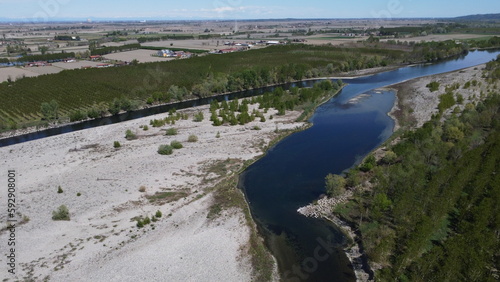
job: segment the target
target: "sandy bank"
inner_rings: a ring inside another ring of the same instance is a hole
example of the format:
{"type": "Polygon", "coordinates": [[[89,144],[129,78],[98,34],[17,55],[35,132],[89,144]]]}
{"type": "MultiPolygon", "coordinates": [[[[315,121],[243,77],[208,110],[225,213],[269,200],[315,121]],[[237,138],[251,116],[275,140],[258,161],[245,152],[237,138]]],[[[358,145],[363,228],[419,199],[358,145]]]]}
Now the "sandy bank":
{"type": "MultiPolygon", "coordinates": [[[[39,281],[47,277],[53,281],[251,281],[252,269],[246,253],[250,231],[240,210],[225,211],[216,220],[206,218],[213,199],[207,189],[214,186],[223,174],[235,172],[243,161],[260,155],[264,146],[274,138],[276,129],[292,129],[304,124],[292,122],[300,113],[291,111],[284,116],[277,116],[275,110],[269,110],[264,123],[257,121],[245,125],[213,127],[209,120],[208,105],[179,111],[190,115],[190,119],[177,121],[175,125],[154,128],[144,131],[140,126],[149,124],[149,120],[164,118],[165,114],[70,133],[0,148],[2,168],[16,170],[18,187],[16,194],[18,217],[28,216],[30,220],[16,229],[18,263],[16,279],[30,278],[39,281]],[[159,209],[164,215],[153,225],[138,229],[134,218],[151,216],[159,209]],[[185,146],[168,156],[158,155],[158,145],[168,144],[173,140],[179,140],[185,146]],[[52,221],[52,211],[64,204],[69,208],[71,221],[52,221]],[[152,202],[147,197],[167,192],[171,201],[152,202]],[[229,159],[240,165],[227,166],[222,170],[209,169],[229,159]],[[127,129],[137,132],[138,140],[127,141],[124,137],[127,129]],[[192,115],[200,110],[204,112],[205,120],[201,122],[192,122],[192,115]],[[165,136],[165,130],[170,127],[178,128],[178,136],[165,136]],[[191,143],[186,141],[190,134],[197,134],[198,142],[191,143]],[[113,141],[119,141],[123,147],[117,149],[113,147],[113,141]],[[58,185],[63,189],[63,193],[57,193],[58,185]],[[262,130],[253,130],[253,126],[259,126],[262,130]],[[145,187],[145,192],[139,192],[141,186],[145,187]]],[[[7,241],[8,232],[1,232],[0,241],[7,241]]],[[[6,189],[1,189],[1,199],[6,202],[6,189]]],[[[1,271],[0,277],[9,278],[7,271],[1,271]]],[[[6,213],[1,213],[0,220],[6,222],[6,213]]]]}

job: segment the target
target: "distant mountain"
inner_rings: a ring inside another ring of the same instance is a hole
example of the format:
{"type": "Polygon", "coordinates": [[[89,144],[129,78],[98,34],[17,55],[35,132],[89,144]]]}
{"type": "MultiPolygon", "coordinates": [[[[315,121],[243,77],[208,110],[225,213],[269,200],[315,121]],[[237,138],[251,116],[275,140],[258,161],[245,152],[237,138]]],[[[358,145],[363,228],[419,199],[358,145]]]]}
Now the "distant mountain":
{"type": "Polygon", "coordinates": [[[466,21],[500,21],[500,13],[496,13],[498,14],[482,14],[470,15],[452,18],[453,20],[466,21]]]}

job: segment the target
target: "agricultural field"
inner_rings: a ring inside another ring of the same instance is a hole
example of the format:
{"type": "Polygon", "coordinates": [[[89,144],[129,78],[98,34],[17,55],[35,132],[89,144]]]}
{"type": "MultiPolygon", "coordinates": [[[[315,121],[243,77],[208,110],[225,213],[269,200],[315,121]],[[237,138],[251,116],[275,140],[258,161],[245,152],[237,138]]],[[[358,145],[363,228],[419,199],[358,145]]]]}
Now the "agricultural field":
{"type": "Polygon", "coordinates": [[[171,60],[173,60],[173,58],[166,58],[154,56],[151,55],[158,53],[156,51],[150,50],[134,50],[132,51],[121,52],[104,55],[104,58],[111,60],[125,61],[130,62],[134,60],[136,60],[141,63],[158,62],[163,62],[171,60]]]}
{"type": "MultiPolygon", "coordinates": [[[[262,70],[266,73],[272,72],[279,76],[267,81],[284,81],[303,78],[306,70],[316,68],[323,68],[330,64],[331,71],[352,60],[358,61],[355,65],[363,66],[361,59],[366,58],[366,62],[373,60],[381,62],[385,60],[389,63],[401,62],[404,58],[404,52],[369,48],[349,49],[343,49],[326,46],[288,45],[286,46],[273,46],[266,48],[222,55],[211,55],[182,60],[175,60],[168,62],[146,63],[133,66],[99,69],[78,69],[53,75],[25,78],[10,84],[6,83],[0,84],[0,99],[5,102],[0,105],[0,117],[3,124],[13,122],[20,124],[40,119],[40,105],[45,102],[57,100],[62,117],[77,109],[86,109],[100,103],[111,103],[113,99],[121,97],[144,102],[155,92],[164,93],[172,86],[185,87],[189,92],[195,84],[201,83],[209,76],[217,76],[217,74],[236,74],[248,69],[257,68],[262,70]],[[301,74],[296,73],[299,69],[301,74]]],[[[255,78],[247,78],[248,82],[243,81],[243,87],[249,87],[255,78]]]]}

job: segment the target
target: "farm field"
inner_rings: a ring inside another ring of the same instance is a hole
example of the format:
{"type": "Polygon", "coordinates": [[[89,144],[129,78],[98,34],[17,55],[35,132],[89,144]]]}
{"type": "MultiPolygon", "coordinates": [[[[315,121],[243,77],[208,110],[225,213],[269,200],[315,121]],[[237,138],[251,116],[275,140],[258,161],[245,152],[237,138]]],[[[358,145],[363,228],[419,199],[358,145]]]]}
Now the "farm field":
{"type": "Polygon", "coordinates": [[[173,60],[173,58],[167,58],[152,56],[150,55],[155,54],[158,52],[151,50],[135,50],[131,51],[128,51],[109,54],[102,56],[107,59],[114,60],[125,61],[130,62],[135,59],[141,63],[158,62],[163,62],[173,60]]]}
{"type": "MultiPolygon", "coordinates": [[[[286,46],[272,46],[267,48],[220,55],[211,55],[167,62],[146,63],[135,66],[127,66],[116,68],[94,69],[78,69],[53,75],[21,79],[10,85],[0,85],[0,98],[14,95],[17,99],[6,99],[0,106],[0,118],[4,123],[13,120],[18,123],[33,121],[33,117],[39,116],[40,104],[56,100],[59,104],[59,110],[65,113],[79,109],[84,109],[103,102],[109,104],[116,98],[125,97],[129,99],[143,102],[154,93],[164,93],[173,85],[181,87],[186,87],[188,91],[211,75],[238,73],[250,68],[259,68],[265,73],[273,72],[274,78],[269,78],[277,82],[284,82],[295,77],[304,77],[306,69],[322,68],[331,63],[331,70],[342,65],[348,60],[370,60],[375,59],[379,61],[386,57],[388,63],[401,61],[404,54],[403,51],[364,48],[342,49],[326,46],[294,45],[286,46]]],[[[249,81],[255,81],[255,72],[247,75],[247,82],[237,79],[247,87],[251,86],[249,81]]],[[[122,55],[125,53],[117,53],[111,55],[122,55]]],[[[137,50],[142,51],[151,52],[146,50],[137,50]]]]}

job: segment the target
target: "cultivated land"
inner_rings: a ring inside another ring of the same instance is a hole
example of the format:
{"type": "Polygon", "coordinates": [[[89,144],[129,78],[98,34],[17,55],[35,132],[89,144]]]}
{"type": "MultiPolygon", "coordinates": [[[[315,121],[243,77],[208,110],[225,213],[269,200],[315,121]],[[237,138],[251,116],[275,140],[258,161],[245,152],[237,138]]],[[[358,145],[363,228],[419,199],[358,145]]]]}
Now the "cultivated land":
{"type": "MultiPolygon", "coordinates": [[[[17,228],[18,279],[31,279],[39,281],[47,277],[52,281],[76,281],[84,277],[93,281],[125,280],[218,281],[250,281],[253,272],[249,252],[250,224],[240,208],[225,209],[218,215],[209,214],[214,201],[212,189],[219,181],[241,169],[244,161],[255,158],[277,134],[276,129],[293,129],[304,124],[292,122],[300,112],[289,112],[283,116],[276,116],[276,110],[271,110],[266,114],[267,122],[256,121],[242,126],[212,126],[210,121],[195,122],[190,119],[177,121],[175,125],[145,130],[138,128],[154,118],[165,118],[166,114],[70,133],[6,147],[0,149],[2,167],[16,170],[19,187],[17,194],[19,217],[26,216],[30,219],[17,228]],[[185,145],[170,155],[161,155],[156,152],[160,144],[169,144],[174,139],[185,145]],[[67,205],[70,213],[71,221],[52,221],[52,212],[61,205],[67,205]],[[159,209],[163,217],[142,228],[136,227],[136,217],[152,217],[159,209]],[[128,141],[124,138],[127,128],[135,131],[139,139],[128,141]],[[165,131],[170,127],[178,128],[178,135],[166,136],[165,131]],[[197,142],[186,142],[191,133],[199,137],[197,142]],[[120,141],[121,148],[113,148],[113,141],[120,141]],[[64,193],[56,193],[60,185],[64,193]],[[251,130],[258,125],[262,130],[251,130]]],[[[208,105],[180,111],[192,115],[200,110],[209,117],[208,105]]],[[[3,231],[0,236],[1,241],[7,241],[8,232],[3,231]]],[[[1,222],[6,222],[5,212],[0,217],[1,222]]],[[[6,199],[6,190],[2,189],[2,199],[6,199]]],[[[5,271],[0,276],[7,278],[5,271]]]]}
{"type": "Polygon", "coordinates": [[[141,63],[152,62],[163,62],[171,60],[174,60],[174,58],[168,58],[152,56],[152,55],[157,53],[156,51],[150,50],[135,50],[133,51],[129,51],[123,52],[104,55],[104,58],[111,60],[126,61],[131,62],[129,61],[136,60],[141,63]]]}

